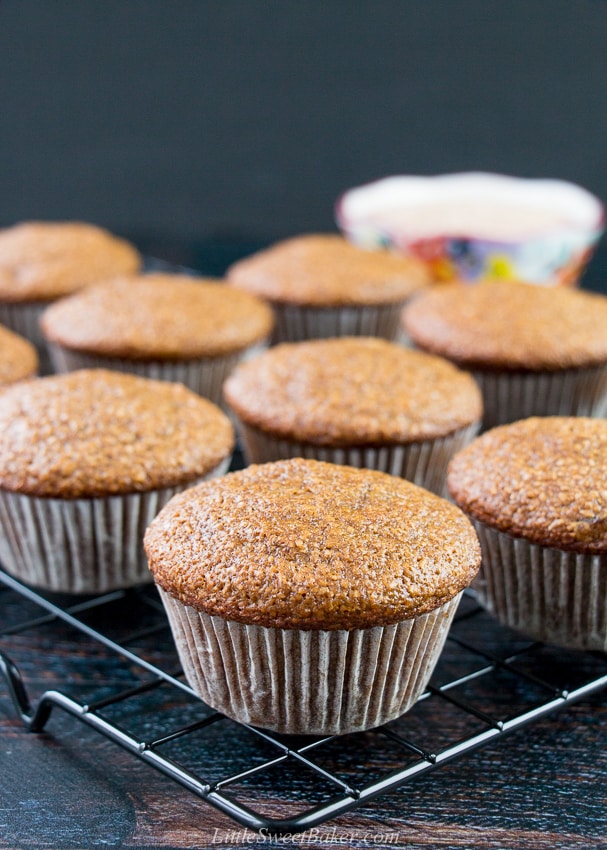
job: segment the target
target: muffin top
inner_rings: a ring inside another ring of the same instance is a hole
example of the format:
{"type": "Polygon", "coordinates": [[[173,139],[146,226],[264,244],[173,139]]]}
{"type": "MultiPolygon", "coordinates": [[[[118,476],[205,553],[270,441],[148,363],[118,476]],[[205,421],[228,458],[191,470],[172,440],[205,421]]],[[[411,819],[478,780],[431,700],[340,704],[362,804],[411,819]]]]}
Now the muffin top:
{"type": "Polygon", "coordinates": [[[233,429],[227,417],[214,405],[182,386],[104,370],[82,370],[66,374],[16,384],[0,394],[0,488],[33,496],[69,498],[84,498],[157,489],[195,480],[209,472],[231,453],[233,446],[233,429]]]}
{"type": "Polygon", "coordinates": [[[43,314],[41,325],[46,338],[67,348],[89,353],[136,359],[150,359],[177,360],[220,355],[239,351],[268,337],[272,330],[273,316],[270,308],[254,296],[234,289],[216,280],[192,278],[182,275],[151,274],[115,279],[91,286],[53,304],[43,314]]]}
{"type": "Polygon", "coordinates": [[[528,284],[498,281],[479,285],[446,284],[422,294],[403,309],[403,325],[415,343],[421,348],[444,356],[467,368],[518,370],[555,370],[597,365],[607,361],[607,297],[564,287],[546,287],[528,284]]]}
{"type": "Polygon", "coordinates": [[[24,338],[0,325],[0,387],[35,376],[39,365],[37,353],[35,347],[24,338]]]}
{"type": "Polygon", "coordinates": [[[225,398],[238,416],[247,423],[277,436],[313,444],[330,446],[404,443],[446,435],[481,418],[482,412],[481,393],[472,377],[441,358],[420,352],[415,352],[381,339],[358,337],[341,338],[282,344],[239,366],[224,385],[225,398]]]}
{"type": "Polygon", "coordinates": [[[425,613],[447,602],[470,583],[480,564],[480,546],[468,519],[452,504],[406,481],[379,472],[297,459],[253,466],[195,487],[172,499],[147,529],[144,542],[151,570],[158,585],[185,604],[229,620],[278,628],[347,629],[390,624],[425,613]]]}
{"type": "Polygon", "coordinates": [[[469,515],[496,529],[538,544],[564,550],[594,553],[607,552],[607,420],[579,417],[534,417],[490,430],[456,455],[449,466],[448,487],[456,503],[469,515]]]}
{"type": "Polygon", "coordinates": [[[25,222],[0,231],[0,299],[6,302],[26,302],[51,300],[74,291],[93,282],[116,275],[134,273],[141,265],[141,257],[135,248],[127,242],[92,224],[77,222],[25,222]]]}
{"type": "Polygon", "coordinates": [[[376,305],[400,302],[431,281],[424,265],[414,260],[396,256],[386,251],[371,251],[356,247],[340,236],[329,234],[308,234],[283,241],[238,262],[231,266],[227,274],[230,283],[273,302],[306,306],[376,305]]]}

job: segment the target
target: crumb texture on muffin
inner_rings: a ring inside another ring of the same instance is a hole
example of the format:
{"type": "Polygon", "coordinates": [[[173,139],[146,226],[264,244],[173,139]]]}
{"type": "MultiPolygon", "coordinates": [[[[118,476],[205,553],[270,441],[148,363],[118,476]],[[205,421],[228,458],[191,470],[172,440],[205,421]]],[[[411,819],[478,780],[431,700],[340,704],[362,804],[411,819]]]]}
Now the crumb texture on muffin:
{"type": "Polygon", "coordinates": [[[0,387],[34,376],[38,369],[39,362],[35,347],[21,336],[0,325],[0,387]]]}
{"type": "Polygon", "coordinates": [[[182,386],[103,370],[81,370],[69,374],[20,383],[6,389],[0,396],[0,489],[29,495],[72,499],[145,491],[167,487],[197,479],[209,472],[231,453],[233,446],[233,429],[227,417],[214,405],[182,386]]]}
{"type": "Polygon", "coordinates": [[[139,359],[181,360],[216,356],[239,351],[264,340],[270,335],[273,323],[272,311],[265,303],[248,293],[229,287],[217,280],[166,274],[150,274],[116,279],[92,286],[54,304],[45,311],[41,323],[46,338],[66,348],[94,354],[139,359]]]}
{"type": "Polygon", "coordinates": [[[231,284],[274,302],[306,306],[371,305],[403,301],[416,291],[429,284],[430,278],[423,265],[412,259],[395,256],[387,251],[361,249],[335,234],[307,234],[285,240],[240,261],[230,267],[227,276],[231,284]]]}
{"type": "Polygon", "coordinates": [[[24,222],[0,231],[0,299],[7,302],[36,301],[52,300],[96,281],[117,275],[135,273],[141,266],[141,255],[130,243],[97,226],[81,222],[24,222]]]}
{"type": "Polygon", "coordinates": [[[557,370],[592,366],[607,362],[607,297],[564,287],[546,287],[521,283],[498,281],[474,286],[466,286],[458,283],[442,285],[420,295],[404,307],[402,315],[403,326],[416,345],[424,349],[444,356],[468,368],[516,370],[557,370]]]}
{"type": "Polygon", "coordinates": [[[490,527],[544,546],[587,553],[607,552],[607,420],[580,417],[534,417],[488,431],[459,453],[451,462],[448,477],[448,488],[455,501],[466,513],[490,527]]]}
{"type": "Polygon", "coordinates": [[[426,613],[447,602],[471,582],[480,565],[480,549],[475,532],[465,515],[450,503],[406,481],[382,473],[307,460],[295,459],[253,466],[193,488],[172,499],[146,531],[145,547],[156,584],[187,606],[240,623],[290,629],[348,629],[391,624],[426,613]]]}
{"type": "Polygon", "coordinates": [[[441,358],[409,350],[390,342],[379,339],[359,337],[344,338],[278,345],[248,363],[241,364],[224,385],[224,392],[229,405],[243,421],[275,435],[318,445],[328,445],[404,443],[447,435],[480,419],[482,412],[481,394],[472,377],[441,358]]]}

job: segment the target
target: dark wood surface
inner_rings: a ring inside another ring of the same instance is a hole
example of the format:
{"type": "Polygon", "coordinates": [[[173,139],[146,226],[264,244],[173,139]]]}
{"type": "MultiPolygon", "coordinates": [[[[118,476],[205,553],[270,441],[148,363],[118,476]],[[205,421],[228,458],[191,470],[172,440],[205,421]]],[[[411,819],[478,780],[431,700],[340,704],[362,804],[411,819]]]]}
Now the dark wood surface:
{"type": "MultiPolygon", "coordinates": [[[[607,848],[607,690],[603,690],[409,782],[404,786],[281,845],[293,846],[295,841],[312,846],[386,846],[432,848],[607,848]]],[[[268,841],[243,827],[68,714],[55,708],[43,732],[28,733],[16,715],[5,684],[0,683],[0,850],[24,848],[155,847],[170,848],[268,846],[268,841]]],[[[19,666],[33,701],[44,691],[55,687],[86,704],[147,679],[142,671],[64,624],[53,622],[0,638],[0,646],[19,666]]],[[[167,754],[214,782],[269,758],[272,750],[243,727],[226,720],[214,724],[211,736],[196,732],[176,742],[167,754]]],[[[235,796],[271,818],[289,817],[328,796],[330,790],[297,765],[265,772],[233,787],[235,796]]],[[[321,747],[315,758],[320,765],[356,786],[403,767],[412,756],[389,740],[372,732],[343,738],[321,747]]],[[[210,713],[202,704],[168,690],[169,695],[142,695],[105,712],[106,719],[147,740],[210,713]]],[[[415,710],[390,726],[396,733],[436,751],[475,732],[483,723],[443,703],[415,710]]],[[[506,674],[481,685],[474,683],[458,693],[470,703],[494,716],[509,717],[547,699],[532,683],[513,680],[506,674]]],[[[527,670],[571,688],[607,672],[607,659],[601,655],[538,650],[527,670]]],[[[157,611],[137,596],[127,597],[83,618],[87,623],[119,641],[159,620],[157,611]]],[[[487,614],[481,613],[459,621],[457,635],[489,651],[515,652],[526,643],[495,624],[487,614]]],[[[168,630],[131,639],[129,647],[163,669],[175,670],[175,656],[168,630]]],[[[0,591],[0,623],[5,630],[40,612],[17,593],[0,591]]],[[[434,679],[439,684],[465,674],[478,662],[458,646],[448,646],[434,679]]]]}

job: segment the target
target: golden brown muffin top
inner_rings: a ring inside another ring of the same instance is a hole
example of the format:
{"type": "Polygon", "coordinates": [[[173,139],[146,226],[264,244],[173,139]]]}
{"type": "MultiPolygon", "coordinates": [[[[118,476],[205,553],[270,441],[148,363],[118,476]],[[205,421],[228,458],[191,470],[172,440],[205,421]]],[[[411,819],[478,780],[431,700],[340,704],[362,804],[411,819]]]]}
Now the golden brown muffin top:
{"type": "Polygon", "coordinates": [[[414,260],[396,256],[386,251],[370,251],[355,246],[340,236],[329,234],[308,234],[283,241],[238,262],[231,266],[227,274],[229,283],[273,302],[310,306],[371,305],[397,303],[403,301],[420,288],[430,283],[430,278],[424,266],[414,260]]]}
{"type": "Polygon", "coordinates": [[[46,338],[67,348],[94,354],[139,359],[182,360],[237,352],[268,337],[274,324],[272,310],[258,298],[214,280],[167,274],[150,274],[112,280],[91,286],[53,304],[43,314],[41,325],[46,338]]]}
{"type": "Polygon", "coordinates": [[[443,436],[479,420],[482,414],[482,400],[480,391],[472,377],[441,358],[420,352],[415,352],[381,339],[358,337],[341,338],[282,344],[239,366],[224,385],[225,398],[234,411],[244,422],[277,436],[318,445],[347,445],[398,444],[443,436]]]}
{"type": "Polygon", "coordinates": [[[440,354],[467,368],[519,370],[554,370],[597,365],[607,361],[607,297],[564,287],[549,287],[504,281],[476,285],[446,284],[422,294],[403,309],[403,325],[417,346],[425,350],[440,354]]]}
{"type": "Polygon", "coordinates": [[[493,528],[538,544],[560,549],[591,553],[607,552],[607,420],[579,417],[535,417],[491,429],[456,455],[449,466],[448,487],[456,503],[468,514],[493,528]]]}
{"type": "Polygon", "coordinates": [[[71,373],[17,384],[0,394],[0,488],[33,496],[68,498],[84,498],[158,489],[192,481],[208,473],[231,453],[233,446],[233,429],[227,417],[215,406],[183,386],[104,370],[81,370],[71,373]]]}
{"type": "Polygon", "coordinates": [[[0,387],[36,376],[39,364],[38,357],[35,347],[24,338],[0,325],[0,387]]]}
{"type": "Polygon", "coordinates": [[[250,467],[196,487],[171,500],[147,529],[144,542],[151,570],[158,585],[185,604],[228,620],[281,628],[348,629],[391,624],[423,614],[447,602],[472,581],[481,561],[477,537],[466,517],[450,503],[406,481],[379,472],[297,459],[250,467]]]}
{"type": "Polygon", "coordinates": [[[25,222],[0,231],[0,300],[7,302],[27,302],[52,300],[99,280],[117,275],[134,273],[141,267],[141,258],[136,249],[127,242],[92,224],[77,222],[25,222]]]}

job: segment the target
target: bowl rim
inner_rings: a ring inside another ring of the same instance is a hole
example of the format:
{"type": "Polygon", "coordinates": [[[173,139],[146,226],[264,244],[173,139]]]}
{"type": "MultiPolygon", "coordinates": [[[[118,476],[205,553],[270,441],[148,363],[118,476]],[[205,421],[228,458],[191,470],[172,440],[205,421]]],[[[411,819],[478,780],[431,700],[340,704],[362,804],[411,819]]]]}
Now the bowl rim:
{"type": "Polygon", "coordinates": [[[494,172],[476,171],[464,171],[429,175],[399,174],[385,176],[346,190],[339,195],[335,203],[334,211],[337,224],[346,235],[353,236],[359,230],[390,244],[401,245],[440,240],[464,240],[503,245],[525,244],[557,237],[563,239],[585,235],[589,245],[599,238],[605,227],[606,209],[602,201],[588,190],[573,182],[558,178],[529,178],[494,172]],[[413,233],[368,219],[369,213],[351,209],[355,205],[362,206],[376,203],[382,192],[400,191],[413,188],[417,191],[407,205],[419,203],[420,191],[430,195],[430,203],[446,188],[446,197],[454,198],[463,186],[468,186],[466,197],[488,197],[495,202],[495,191],[510,198],[534,195],[532,204],[537,207],[552,206],[559,196],[563,198],[562,206],[571,216],[571,204],[577,204],[575,214],[569,223],[538,230],[528,237],[522,236],[513,238],[475,234],[474,229],[457,231],[448,228],[425,233],[413,233]],[[543,196],[550,195],[549,203],[537,200],[543,196]]]}

